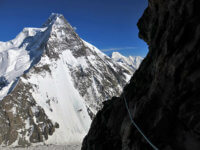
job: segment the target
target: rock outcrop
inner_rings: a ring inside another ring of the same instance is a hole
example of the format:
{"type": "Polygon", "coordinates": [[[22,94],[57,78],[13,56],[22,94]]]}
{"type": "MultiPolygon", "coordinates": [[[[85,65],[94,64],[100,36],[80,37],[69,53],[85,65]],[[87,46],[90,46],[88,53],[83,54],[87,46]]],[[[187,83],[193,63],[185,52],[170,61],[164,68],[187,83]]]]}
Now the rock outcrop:
{"type": "Polygon", "coordinates": [[[17,141],[19,146],[31,146],[30,142],[35,143],[42,142],[48,139],[48,136],[52,135],[54,133],[55,129],[59,127],[58,123],[52,123],[52,122],[45,113],[44,109],[39,106],[34,99],[28,89],[32,89],[30,85],[24,85],[21,79],[18,83],[16,87],[11,94],[7,96],[1,101],[0,102],[0,122],[1,126],[0,131],[0,144],[4,143],[4,145],[10,145],[17,141]]]}
{"type": "MultiPolygon", "coordinates": [[[[148,6],[138,23],[139,31],[139,37],[146,41],[149,46],[149,53],[142,63],[140,67],[133,76],[129,84],[124,89],[124,96],[126,97],[129,108],[135,121],[152,143],[160,150],[200,150],[200,66],[200,12],[199,8],[200,4],[200,0],[149,0],[148,6]]],[[[132,124],[129,117],[125,106],[123,96],[119,98],[115,97],[104,103],[103,109],[99,111],[91,126],[90,130],[83,143],[82,150],[101,150],[105,149],[116,150],[151,150],[152,148],[139,133],[132,124]]]]}

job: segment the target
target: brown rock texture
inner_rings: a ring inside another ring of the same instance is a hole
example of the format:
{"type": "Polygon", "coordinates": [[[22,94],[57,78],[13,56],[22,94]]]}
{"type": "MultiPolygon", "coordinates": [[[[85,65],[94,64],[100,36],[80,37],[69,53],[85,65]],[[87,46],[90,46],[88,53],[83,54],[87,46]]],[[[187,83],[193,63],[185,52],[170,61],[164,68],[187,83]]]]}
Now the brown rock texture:
{"type": "MultiPolygon", "coordinates": [[[[144,133],[157,148],[161,150],[200,150],[200,66],[199,68],[200,60],[200,0],[149,0],[148,6],[138,23],[139,31],[139,37],[148,43],[149,47],[149,53],[142,63],[140,67],[133,76],[129,84],[124,89],[124,94],[127,100],[130,112],[135,121],[144,133]]],[[[83,141],[82,150],[101,150],[105,149],[114,150],[151,150],[152,148],[145,140],[136,129],[131,122],[124,104],[124,100],[121,95],[119,98],[115,97],[104,103],[103,109],[99,111],[91,126],[90,131],[83,141]]]]}
{"type": "Polygon", "coordinates": [[[49,135],[52,135],[55,130],[57,123],[53,124],[51,120],[49,119],[48,118],[43,109],[38,105],[36,103],[30,92],[32,88],[29,84],[25,84],[20,80],[19,80],[17,85],[13,91],[1,101],[0,102],[0,127],[1,125],[0,132],[0,145],[10,145],[16,142],[16,145],[19,146],[25,147],[26,146],[30,146],[30,143],[34,143],[41,142],[47,140],[49,135]]]}

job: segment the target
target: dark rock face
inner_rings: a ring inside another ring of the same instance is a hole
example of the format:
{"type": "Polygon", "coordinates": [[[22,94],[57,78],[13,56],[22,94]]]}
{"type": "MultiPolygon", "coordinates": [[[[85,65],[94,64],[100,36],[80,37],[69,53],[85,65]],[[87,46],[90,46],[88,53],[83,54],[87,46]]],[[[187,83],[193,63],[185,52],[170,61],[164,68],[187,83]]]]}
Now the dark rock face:
{"type": "MultiPolygon", "coordinates": [[[[142,63],[138,71],[137,70],[130,82],[124,89],[124,94],[128,102],[129,108],[135,121],[147,136],[159,149],[166,150],[200,150],[200,68],[198,64],[200,64],[200,12],[199,8],[200,4],[200,0],[149,0],[149,4],[138,24],[140,32],[139,37],[145,40],[149,46],[149,53],[142,63]]],[[[131,123],[122,96],[119,98],[115,98],[104,103],[103,109],[99,111],[93,122],[90,130],[83,142],[82,150],[100,150],[104,149],[121,150],[150,150],[152,149],[131,123]]]]}

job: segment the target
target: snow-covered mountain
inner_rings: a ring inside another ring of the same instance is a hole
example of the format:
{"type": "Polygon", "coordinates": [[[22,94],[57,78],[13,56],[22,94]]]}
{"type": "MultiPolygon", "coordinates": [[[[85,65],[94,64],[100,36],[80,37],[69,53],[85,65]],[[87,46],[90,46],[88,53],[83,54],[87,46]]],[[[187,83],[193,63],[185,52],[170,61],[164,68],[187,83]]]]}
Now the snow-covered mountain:
{"type": "Polygon", "coordinates": [[[91,119],[94,115],[101,107],[103,101],[112,97],[120,94],[124,86],[129,80],[134,71],[118,64],[95,47],[80,38],[71,26],[61,14],[52,14],[46,22],[41,28],[26,28],[13,40],[6,42],[0,42],[0,126],[0,145],[25,146],[35,143],[60,144],[67,144],[80,142],[87,132],[90,126],[91,119]]]}
{"type": "Polygon", "coordinates": [[[139,68],[140,65],[144,58],[143,58],[140,56],[132,56],[126,57],[121,54],[118,52],[113,52],[111,57],[114,61],[118,62],[121,66],[125,66],[129,68],[130,71],[130,68],[134,70],[132,71],[134,71],[139,68]]]}

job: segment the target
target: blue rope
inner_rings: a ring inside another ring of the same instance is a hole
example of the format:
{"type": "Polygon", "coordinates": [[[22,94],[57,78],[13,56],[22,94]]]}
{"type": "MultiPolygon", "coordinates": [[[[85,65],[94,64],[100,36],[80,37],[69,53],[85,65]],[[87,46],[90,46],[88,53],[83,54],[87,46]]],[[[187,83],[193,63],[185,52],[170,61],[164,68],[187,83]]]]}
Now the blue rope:
{"type": "Polygon", "coordinates": [[[125,101],[125,105],[129,115],[130,119],[132,123],[139,132],[149,144],[154,150],[159,150],[145,135],[135,122],[132,117],[131,112],[130,113],[129,108],[125,97],[124,93],[122,93],[124,101],[125,101]]]}

